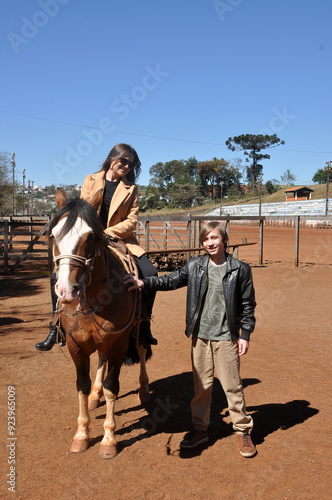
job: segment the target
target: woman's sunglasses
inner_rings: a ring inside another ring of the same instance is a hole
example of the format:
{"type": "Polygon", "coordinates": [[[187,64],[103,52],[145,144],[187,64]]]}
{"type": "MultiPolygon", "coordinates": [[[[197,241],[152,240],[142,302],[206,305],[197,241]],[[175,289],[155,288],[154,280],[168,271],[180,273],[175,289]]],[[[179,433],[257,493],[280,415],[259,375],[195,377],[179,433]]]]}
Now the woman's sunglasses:
{"type": "Polygon", "coordinates": [[[129,161],[128,159],[120,157],[119,159],[120,163],[124,166],[128,166],[131,170],[134,166],[134,163],[129,161]]]}

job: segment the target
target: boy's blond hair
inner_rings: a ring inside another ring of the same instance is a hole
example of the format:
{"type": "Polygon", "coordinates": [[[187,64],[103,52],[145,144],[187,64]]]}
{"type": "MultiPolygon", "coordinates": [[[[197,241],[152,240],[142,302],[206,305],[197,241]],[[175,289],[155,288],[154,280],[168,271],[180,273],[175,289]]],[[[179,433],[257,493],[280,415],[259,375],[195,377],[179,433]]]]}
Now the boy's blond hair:
{"type": "Polygon", "coordinates": [[[208,233],[215,229],[218,229],[222,237],[223,242],[225,243],[225,247],[228,240],[228,236],[226,232],[225,228],[220,222],[216,221],[206,221],[202,226],[199,233],[199,241],[200,245],[202,245],[204,240],[208,233]]]}

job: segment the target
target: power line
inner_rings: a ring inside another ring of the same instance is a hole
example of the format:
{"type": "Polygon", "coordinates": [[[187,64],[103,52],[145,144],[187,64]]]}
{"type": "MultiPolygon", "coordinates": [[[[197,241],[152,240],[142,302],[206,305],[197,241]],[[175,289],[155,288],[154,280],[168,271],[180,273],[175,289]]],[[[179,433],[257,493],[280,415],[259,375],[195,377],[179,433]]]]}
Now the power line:
{"type": "MultiPolygon", "coordinates": [[[[114,134],[115,133],[126,135],[130,135],[149,138],[156,139],[189,143],[217,146],[225,147],[225,143],[219,143],[177,138],[151,135],[125,131],[117,130],[113,130],[114,134]]],[[[12,115],[19,116],[36,120],[43,121],[65,125],[73,126],[82,128],[83,127],[92,129],[96,128],[95,126],[80,124],[69,122],[38,117],[26,114],[20,113],[11,112],[4,110],[0,110],[1,113],[11,114],[12,115]]],[[[275,149],[275,151],[282,152],[308,153],[321,154],[332,154],[332,151],[325,151],[305,150],[287,149],[280,147],[275,149]]]]}

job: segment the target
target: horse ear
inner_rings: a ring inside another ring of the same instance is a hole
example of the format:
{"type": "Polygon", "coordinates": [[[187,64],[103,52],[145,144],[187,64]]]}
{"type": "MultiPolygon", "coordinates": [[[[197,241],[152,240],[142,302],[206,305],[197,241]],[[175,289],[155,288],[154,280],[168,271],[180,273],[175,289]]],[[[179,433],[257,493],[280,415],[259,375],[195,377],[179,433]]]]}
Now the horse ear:
{"type": "Polygon", "coordinates": [[[95,209],[97,211],[101,204],[102,204],[103,198],[103,189],[98,190],[89,202],[95,209]]]}
{"type": "Polygon", "coordinates": [[[59,209],[66,204],[68,200],[66,194],[62,189],[58,188],[55,196],[55,200],[57,204],[58,209],[59,209]]]}

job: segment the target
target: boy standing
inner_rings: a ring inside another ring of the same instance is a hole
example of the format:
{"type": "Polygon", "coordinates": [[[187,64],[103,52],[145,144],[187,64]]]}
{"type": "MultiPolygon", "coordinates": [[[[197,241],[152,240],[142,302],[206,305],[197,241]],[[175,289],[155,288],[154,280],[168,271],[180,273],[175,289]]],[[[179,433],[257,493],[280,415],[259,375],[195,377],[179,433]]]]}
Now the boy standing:
{"type": "Polygon", "coordinates": [[[254,310],[256,305],[251,270],[249,265],[234,258],[225,252],[225,245],[227,241],[227,234],[224,227],[218,222],[205,222],[201,229],[198,239],[208,254],[192,258],[180,269],[170,274],[158,277],[149,277],[142,280],[136,280],[130,275],[125,279],[125,283],[134,283],[129,289],[143,287],[149,290],[173,290],[187,285],[186,335],[192,338],[192,364],[194,380],[195,395],[191,403],[192,420],[196,430],[189,433],[180,444],[181,449],[192,449],[208,441],[207,429],[210,422],[211,395],[215,371],[227,398],[229,412],[234,429],[238,436],[241,455],[248,458],[256,455],[256,450],[250,436],[253,425],[253,418],[246,413],[245,400],[239,370],[239,357],[247,353],[249,346],[249,338],[255,326],[254,310]]]}

